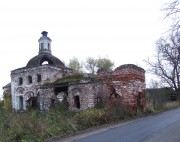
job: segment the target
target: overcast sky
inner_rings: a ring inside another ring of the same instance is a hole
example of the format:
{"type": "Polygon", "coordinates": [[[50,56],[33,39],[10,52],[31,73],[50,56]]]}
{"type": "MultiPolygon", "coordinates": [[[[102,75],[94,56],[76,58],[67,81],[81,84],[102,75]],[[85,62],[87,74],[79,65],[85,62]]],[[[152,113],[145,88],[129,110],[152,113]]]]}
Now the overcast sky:
{"type": "MultiPolygon", "coordinates": [[[[167,20],[163,20],[164,13],[159,9],[162,9],[164,4],[171,1],[169,0],[0,0],[0,48],[1,52],[0,59],[1,66],[0,83],[0,88],[10,82],[10,71],[20,67],[24,67],[31,58],[38,54],[38,40],[44,30],[48,32],[48,36],[52,39],[52,54],[59,58],[59,59],[68,63],[69,59],[76,57],[80,60],[84,60],[89,56],[94,58],[103,57],[109,57],[115,64],[115,68],[123,64],[129,64],[129,63],[138,65],[146,69],[143,60],[153,55],[155,45],[155,41],[167,31],[169,25],[167,20]]],[[[0,96],[2,93],[2,88],[0,91],[0,96]]]]}

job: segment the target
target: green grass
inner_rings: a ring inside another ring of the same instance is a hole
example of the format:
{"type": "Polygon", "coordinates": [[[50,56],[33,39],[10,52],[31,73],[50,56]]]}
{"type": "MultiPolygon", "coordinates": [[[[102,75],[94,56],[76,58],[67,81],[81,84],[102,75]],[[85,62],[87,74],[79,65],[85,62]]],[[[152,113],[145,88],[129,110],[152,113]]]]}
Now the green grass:
{"type": "MultiPolygon", "coordinates": [[[[80,112],[72,112],[65,110],[67,109],[62,109],[58,108],[45,113],[46,112],[34,111],[27,111],[22,113],[18,112],[14,112],[8,111],[6,112],[1,109],[3,107],[1,103],[0,104],[0,142],[9,142],[7,141],[16,142],[40,142],[52,137],[57,136],[63,136],[70,133],[74,133],[95,126],[99,126],[105,124],[117,122],[138,116],[142,115],[142,114],[131,111],[120,105],[116,106],[115,102],[113,106],[95,108],[80,112]]],[[[156,108],[152,108],[152,105],[148,104],[146,110],[143,114],[147,114],[162,111],[180,106],[180,102],[169,102],[156,108]]]]}
{"type": "Polygon", "coordinates": [[[1,112],[0,115],[0,141],[24,141],[22,142],[28,141],[39,142],[56,135],[63,135],[66,133],[77,131],[75,127],[76,126],[73,126],[74,123],[72,118],[74,114],[70,112],[66,113],[58,111],[51,111],[47,113],[43,113],[38,111],[30,111],[28,112],[19,113],[15,112],[1,112]]]}
{"type": "Polygon", "coordinates": [[[23,142],[27,142],[31,141],[36,142],[40,142],[45,140],[51,137],[58,136],[63,136],[70,133],[74,133],[91,127],[94,126],[98,126],[104,124],[110,123],[115,121],[119,121],[126,118],[127,117],[131,117],[130,113],[125,109],[119,107],[118,109],[110,108],[95,108],[80,112],[71,112],[64,109],[55,109],[45,113],[45,112],[36,111],[16,112],[6,111],[6,112],[2,110],[0,112],[0,142],[12,141],[23,142]]]}
{"type": "Polygon", "coordinates": [[[88,80],[96,81],[97,80],[97,76],[92,74],[73,74],[75,75],[70,75],[59,79],[52,83],[53,84],[55,85],[60,84],[65,84],[78,82],[83,79],[88,80]]]}

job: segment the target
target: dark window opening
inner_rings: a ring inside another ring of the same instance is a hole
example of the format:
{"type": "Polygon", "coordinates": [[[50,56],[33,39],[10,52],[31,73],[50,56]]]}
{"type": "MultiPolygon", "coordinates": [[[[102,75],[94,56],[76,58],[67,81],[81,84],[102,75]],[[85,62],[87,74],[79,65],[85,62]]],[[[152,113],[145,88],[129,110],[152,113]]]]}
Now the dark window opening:
{"type": "Polygon", "coordinates": [[[118,97],[118,93],[117,95],[116,91],[114,87],[112,87],[110,95],[110,98],[117,98],[118,97]]]}
{"type": "Polygon", "coordinates": [[[143,106],[142,102],[143,98],[142,99],[142,94],[143,93],[139,92],[137,98],[137,109],[142,111],[143,110],[143,106]]]}
{"type": "Polygon", "coordinates": [[[23,83],[23,78],[21,76],[19,79],[19,85],[22,85],[23,83]]]}
{"type": "Polygon", "coordinates": [[[50,50],[50,44],[48,42],[48,50],[50,50]]]}
{"type": "Polygon", "coordinates": [[[74,96],[74,103],[76,108],[80,109],[80,100],[79,96],[74,96]]]}
{"type": "Polygon", "coordinates": [[[65,92],[67,95],[68,91],[68,86],[63,86],[59,87],[55,87],[55,95],[58,95],[58,93],[63,92],[65,92]]]}
{"type": "Polygon", "coordinates": [[[55,99],[51,99],[51,107],[54,108],[55,106],[55,99]]]}
{"type": "Polygon", "coordinates": [[[45,47],[44,46],[42,42],[41,45],[41,49],[45,47]]]}
{"type": "Polygon", "coordinates": [[[23,96],[20,96],[19,99],[19,109],[22,110],[23,110],[23,96]]]}
{"type": "Polygon", "coordinates": [[[104,106],[103,102],[101,97],[100,96],[96,98],[95,105],[96,108],[103,108],[104,106]]]}
{"type": "Polygon", "coordinates": [[[31,84],[32,82],[32,76],[28,76],[28,83],[31,84]]]}
{"type": "Polygon", "coordinates": [[[97,103],[101,103],[101,98],[99,97],[97,97],[97,103]]]}
{"type": "Polygon", "coordinates": [[[41,75],[37,75],[37,82],[41,82],[41,75]]]}

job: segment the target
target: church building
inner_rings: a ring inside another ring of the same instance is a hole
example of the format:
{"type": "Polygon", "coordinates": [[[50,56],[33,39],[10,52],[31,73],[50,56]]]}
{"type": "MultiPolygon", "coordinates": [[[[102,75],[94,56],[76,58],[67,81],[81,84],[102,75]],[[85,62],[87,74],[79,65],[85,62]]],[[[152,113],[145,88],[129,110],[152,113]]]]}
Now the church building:
{"type": "Polygon", "coordinates": [[[146,96],[145,81],[145,70],[142,68],[132,64],[128,64],[122,65],[118,67],[114,70],[110,72],[104,69],[99,69],[96,75],[88,74],[79,74],[74,70],[66,67],[62,61],[56,57],[52,55],[51,48],[51,44],[52,40],[48,36],[48,32],[44,31],[43,30],[42,35],[38,41],[39,43],[39,52],[36,56],[29,60],[25,67],[19,68],[11,71],[11,82],[7,85],[3,87],[4,91],[10,90],[11,94],[12,104],[13,110],[18,111],[24,111],[28,109],[38,109],[44,111],[46,111],[57,106],[62,103],[65,103],[69,110],[76,111],[80,111],[95,107],[100,103],[109,104],[107,103],[115,100],[118,101],[123,105],[128,107],[135,111],[139,109],[143,110],[146,105],[145,94],[146,96]]]}
{"type": "Polygon", "coordinates": [[[51,48],[51,44],[52,40],[48,37],[48,32],[44,31],[43,30],[42,35],[38,41],[39,43],[39,52],[36,56],[29,60],[26,66],[22,68],[14,69],[16,70],[11,71],[11,87],[12,103],[13,109],[18,110],[25,110],[28,108],[26,107],[32,108],[36,108],[41,107],[42,103],[44,103],[37,99],[39,99],[39,86],[40,86],[46,83],[50,83],[53,82],[59,78],[61,78],[65,76],[73,74],[75,71],[69,68],[65,67],[64,63],[56,57],[52,55],[51,48]]]}

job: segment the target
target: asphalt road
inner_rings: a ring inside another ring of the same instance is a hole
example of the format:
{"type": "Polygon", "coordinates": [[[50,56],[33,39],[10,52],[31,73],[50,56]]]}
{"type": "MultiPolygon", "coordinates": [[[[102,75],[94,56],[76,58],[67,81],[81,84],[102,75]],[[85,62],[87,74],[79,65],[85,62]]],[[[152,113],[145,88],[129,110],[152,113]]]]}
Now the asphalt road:
{"type": "Polygon", "coordinates": [[[165,112],[155,115],[144,118],[139,119],[115,125],[110,127],[104,128],[91,132],[64,139],[65,140],[58,140],[61,142],[180,142],[180,109],[176,109],[169,111],[165,112]]]}

